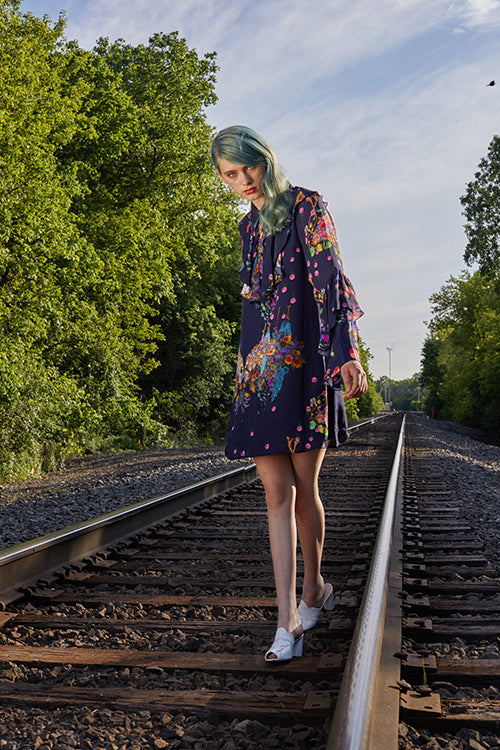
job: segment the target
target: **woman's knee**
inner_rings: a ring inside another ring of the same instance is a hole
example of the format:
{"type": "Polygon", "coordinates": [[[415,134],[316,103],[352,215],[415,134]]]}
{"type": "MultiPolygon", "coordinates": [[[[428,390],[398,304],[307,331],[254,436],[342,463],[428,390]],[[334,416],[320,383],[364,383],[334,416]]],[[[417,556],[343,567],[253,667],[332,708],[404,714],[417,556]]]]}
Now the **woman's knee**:
{"type": "Polygon", "coordinates": [[[296,485],[295,476],[288,456],[279,454],[271,456],[259,457],[255,459],[256,466],[265,491],[267,504],[268,508],[273,510],[281,508],[285,505],[293,505],[296,494],[296,485]]]}
{"type": "Polygon", "coordinates": [[[294,476],[292,473],[280,477],[276,476],[271,481],[268,477],[264,485],[267,506],[269,510],[275,510],[283,508],[284,506],[294,508],[297,494],[294,476]]]}

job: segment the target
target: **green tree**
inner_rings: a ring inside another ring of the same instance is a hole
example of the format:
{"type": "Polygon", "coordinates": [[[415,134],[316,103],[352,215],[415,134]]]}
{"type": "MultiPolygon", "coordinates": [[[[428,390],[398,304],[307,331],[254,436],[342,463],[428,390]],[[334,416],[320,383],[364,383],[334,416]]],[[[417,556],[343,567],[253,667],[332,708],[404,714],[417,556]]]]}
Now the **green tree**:
{"type": "Polygon", "coordinates": [[[346,402],[346,413],[349,421],[353,421],[374,415],[381,411],[384,406],[383,400],[376,389],[376,384],[370,372],[369,362],[372,358],[372,353],[360,337],[359,342],[359,347],[360,361],[367,374],[368,382],[368,391],[360,397],[346,402]]]}
{"type": "Polygon", "coordinates": [[[440,395],[441,384],[443,380],[445,372],[443,363],[439,359],[442,341],[442,335],[435,334],[427,337],[423,344],[421,366],[421,375],[422,385],[425,389],[425,395],[423,401],[423,408],[429,416],[439,418],[444,405],[443,401],[440,395]]]}
{"type": "MultiPolygon", "coordinates": [[[[155,36],[148,46],[133,47],[101,40],[90,53],[63,39],[64,19],[55,22],[19,13],[19,2],[13,0],[0,6],[0,259],[0,475],[8,478],[47,466],[70,452],[103,445],[114,435],[131,445],[162,428],[153,418],[163,416],[161,400],[150,399],[155,388],[139,389],[139,381],[156,366],[158,342],[183,352],[183,365],[170,394],[197,418],[195,405],[200,405],[208,425],[218,407],[217,395],[230,364],[233,369],[234,315],[236,294],[229,280],[236,266],[234,204],[222,191],[206,157],[212,133],[205,121],[204,108],[214,101],[215,55],[199,58],[177,34],[155,36]],[[172,320],[180,331],[175,342],[170,337],[172,320]],[[206,357],[207,340],[215,357],[206,357]]],[[[171,373],[156,391],[164,398],[171,373]]]]}
{"type": "Polygon", "coordinates": [[[500,261],[500,137],[495,135],[490,143],[487,156],[481,159],[474,180],[468,183],[465,195],[460,198],[466,219],[465,230],[468,241],[464,256],[466,263],[470,265],[477,261],[481,274],[497,274],[500,261]]]}
{"type": "Polygon", "coordinates": [[[439,416],[482,428],[494,436],[500,434],[500,382],[498,378],[500,363],[500,278],[484,277],[478,272],[471,274],[465,271],[457,278],[451,277],[438,293],[432,295],[433,317],[429,325],[431,335],[424,350],[423,378],[429,389],[429,402],[427,408],[432,407],[432,398],[439,416]]]}
{"type": "Polygon", "coordinates": [[[0,475],[13,476],[50,463],[60,452],[63,444],[74,442],[74,424],[78,421],[81,429],[86,429],[93,419],[78,383],[47,361],[45,354],[54,343],[54,335],[64,327],[66,318],[66,295],[81,276],[80,257],[82,248],[76,227],[68,217],[72,196],[79,190],[73,169],[59,167],[56,151],[70,140],[77,128],[77,114],[83,91],[80,85],[69,85],[67,74],[74,61],[63,54],[61,35],[64,25],[62,18],[53,25],[47,20],[19,14],[19,2],[2,2],[0,11],[0,240],[0,475]],[[60,420],[62,408],[66,418],[60,420]]]}
{"type": "MultiPolygon", "coordinates": [[[[101,38],[93,51],[95,80],[86,103],[88,113],[96,116],[96,124],[86,137],[76,139],[69,157],[82,164],[82,174],[90,190],[76,208],[82,223],[82,231],[93,231],[89,239],[104,260],[121,228],[130,256],[123,254],[125,279],[119,282],[119,295],[129,286],[132,292],[149,277],[149,294],[141,298],[152,306],[146,311],[149,329],[140,310],[138,318],[147,337],[158,332],[159,342],[150,368],[141,363],[140,387],[146,398],[155,397],[155,416],[174,430],[212,432],[227,410],[235,359],[235,337],[240,305],[237,272],[240,262],[236,223],[237,203],[220,185],[209,162],[209,148],[213,133],[205,121],[204,108],[214,102],[215,60],[213,53],[199,58],[176,33],[153,35],[148,45],[130,46],[119,40],[112,44],[101,38]],[[129,234],[123,227],[125,215],[140,221],[141,235],[135,225],[129,234]],[[116,104],[109,111],[110,81],[114,88],[116,104]]],[[[126,306],[130,316],[135,301],[129,298],[126,306]]],[[[126,341],[132,340],[130,327],[126,332],[126,341]]]]}
{"type": "MultiPolygon", "coordinates": [[[[396,410],[416,410],[420,408],[420,400],[419,396],[420,382],[420,375],[417,373],[411,377],[399,381],[391,380],[391,392],[392,408],[396,410]]],[[[379,393],[384,386],[384,377],[378,380],[379,393]]]]}

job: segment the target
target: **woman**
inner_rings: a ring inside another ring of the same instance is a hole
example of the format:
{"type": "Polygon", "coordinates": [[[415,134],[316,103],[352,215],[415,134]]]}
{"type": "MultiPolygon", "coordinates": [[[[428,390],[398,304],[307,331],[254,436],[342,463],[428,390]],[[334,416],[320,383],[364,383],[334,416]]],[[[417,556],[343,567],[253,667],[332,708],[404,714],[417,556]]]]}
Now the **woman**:
{"type": "Polygon", "coordinates": [[[320,568],[324,537],[324,512],[318,490],[318,477],[328,441],[337,445],[348,438],[344,400],[361,395],[367,390],[367,377],[359,361],[355,320],[362,314],[349,280],[344,276],[333,223],[319,193],[291,186],[279,167],[273,150],[255,131],[241,125],[221,130],[212,143],[212,161],[221,179],[239,196],[252,202],[250,211],[240,222],[243,263],[240,272],[243,300],[241,338],[226,454],[230,458],[253,457],[266,494],[269,530],[278,605],[278,620],[275,640],[265,656],[266,661],[283,661],[302,654],[303,632],[315,626],[322,608],[333,609],[333,588],[322,578],[320,568]],[[297,528],[304,560],[303,590],[300,605],[296,605],[296,541],[297,528]],[[327,397],[327,385],[333,388],[327,397]]]}

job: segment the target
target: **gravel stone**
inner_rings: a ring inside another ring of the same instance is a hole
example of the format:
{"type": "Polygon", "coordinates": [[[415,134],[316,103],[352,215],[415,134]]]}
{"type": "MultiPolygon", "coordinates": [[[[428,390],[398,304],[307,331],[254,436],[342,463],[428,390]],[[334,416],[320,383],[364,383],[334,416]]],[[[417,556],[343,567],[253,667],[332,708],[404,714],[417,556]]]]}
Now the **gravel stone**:
{"type": "Polygon", "coordinates": [[[117,455],[101,454],[70,460],[60,471],[23,481],[0,486],[0,551],[67,527],[99,516],[137,502],[161,495],[224,472],[231,468],[248,465],[250,460],[228,461],[220,447],[188,450],[149,450],[125,452],[117,455]]]}

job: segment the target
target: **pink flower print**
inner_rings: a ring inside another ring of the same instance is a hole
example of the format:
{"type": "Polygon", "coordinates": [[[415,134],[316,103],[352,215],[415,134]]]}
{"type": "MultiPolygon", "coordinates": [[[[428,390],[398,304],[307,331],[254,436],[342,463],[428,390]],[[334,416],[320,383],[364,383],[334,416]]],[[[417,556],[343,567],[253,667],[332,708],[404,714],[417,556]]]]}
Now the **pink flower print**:
{"type": "Polygon", "coordinates": [[[298,425],[297,428],[297,432],[301,432],[303,429],[302,425],[298,425]]]}
{"type": "Polygon", "coordinates": [[[310,443],[306,443],[305,446],[306,449],[310,449],[311,448],[311,444],[310,443]]]}
{"type": "Polygon", "coordinates": [[[270,444],[268,443],[265,444],[265,449],[268,450],[270,446],[270,444]]]}
{"type": "Polygon", "coordinates": [[[312,380],[313,383],[316,383],[317,381],[317,377],[313,377],[312,380]]]}
{"type": "Polygon", "coordinates": [[[290,300],[290,303],[293,304],[296,302],[296,298],[294,297],[293,296],[290,300]]]}
{"type": "Polygon", "coordinates": [[[286,286],[282,288],[282,292],[285,293],[287,292],[287,288],[286,286]]]}
{"type": "Polygon", "coordinates": [[[291,280],[294,280],[295,278],[295,274],[291,274],[290,277],[291,280]]]}

